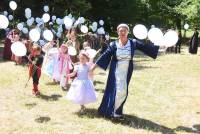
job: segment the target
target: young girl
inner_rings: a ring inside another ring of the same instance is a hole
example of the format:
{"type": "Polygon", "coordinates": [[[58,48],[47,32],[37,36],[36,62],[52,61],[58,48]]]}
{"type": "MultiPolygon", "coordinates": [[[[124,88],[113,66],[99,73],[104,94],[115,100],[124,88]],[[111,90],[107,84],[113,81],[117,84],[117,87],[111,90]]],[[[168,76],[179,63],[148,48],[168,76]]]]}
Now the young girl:
{"type": "Polygon", "coordinates": [[[33,81],[33,87],[32,91],[34,95],[38,95],[40,94],[38,89],[39,79],[41,75],[41,69],[43,61],[43,58],[41,54],[41,47],[39,45],[35,44],[34,43],[33,48],[31,54],[29,56],[30,65],[29,66],[29,77],[32,77],[33,81]]]}
{"type": "Polygon", "coordinates": [[[72,69],[72,65],[71,65],[72,63],[69,55],[68,54],[68,46],[70,42],[65,43],[67,44],[63,44],[62,43],[61,48],[59,55],[59,63],[60,79],[60,84],[61,88],[66,90],[68,85],[69,76],[66,75],[70,74],[70,70],[72,69]]]}
{"type": "Polygon", "coordinates": [[[89,58],[87,54],[88,53],[82,52],[79,55],[80,64],[75,66],[75,67],[74,71],[71,74],[67,75],[71,77],[77,74],[77,76],[72,83],[68,93],[67,94],[66,98],[77,104],[80,104],[81,106],[81,111],[80,109],[81,114],[85,109],[85,106],[83,105],[94,102],[97,100],[96,94],[94,88],[94,86],[92,82],[88,77],[90,70],[89,66],[87,64],[88,60],[89,62],[89,58]]]}

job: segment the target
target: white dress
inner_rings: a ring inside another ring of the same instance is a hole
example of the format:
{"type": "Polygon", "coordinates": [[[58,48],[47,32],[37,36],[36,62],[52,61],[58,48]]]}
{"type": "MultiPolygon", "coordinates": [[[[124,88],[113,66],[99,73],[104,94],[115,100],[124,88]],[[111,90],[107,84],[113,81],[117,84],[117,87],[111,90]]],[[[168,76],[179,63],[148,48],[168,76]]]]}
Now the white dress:
{"type": "Polygon", "coordinates": [[[79,65],[75,66],[75,71],[77,72],[77,76],[72,83],[68,93],[67,94],[66,98],[75,103],[78,104],[82,105],[94,102],[97,100],[97,97],[95,92],[93,83],[92,82],[88,76],[89,70],[89,66],[86,64],[82,65],[79,65]]]}
{"type": "Polygon", "coordinates": [[[116,75],[116,91],[115,104],[115,108],[113,109],[117,110],[124,101],[126,99],[127,93],[127,76],[129,64],[131,57],[131,45],[129,40],[125,46],[119,46],[121,45],[117,42],[116,41],[117,49],[116,54],[118,61],[116,68],[115,77],[116,75]]]}

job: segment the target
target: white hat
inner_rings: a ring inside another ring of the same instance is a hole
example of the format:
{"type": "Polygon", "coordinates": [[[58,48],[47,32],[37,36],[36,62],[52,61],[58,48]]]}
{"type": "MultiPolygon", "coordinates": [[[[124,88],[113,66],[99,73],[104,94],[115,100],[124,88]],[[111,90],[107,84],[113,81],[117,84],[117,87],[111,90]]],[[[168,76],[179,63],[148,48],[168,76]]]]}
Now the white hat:
{"type": "Polygon", "coordinates": [[[123,23],[122,23],[117,26],[117,32],[119,28],[124,27],[129,31],[129,26],[127,24],[123,23]]]}

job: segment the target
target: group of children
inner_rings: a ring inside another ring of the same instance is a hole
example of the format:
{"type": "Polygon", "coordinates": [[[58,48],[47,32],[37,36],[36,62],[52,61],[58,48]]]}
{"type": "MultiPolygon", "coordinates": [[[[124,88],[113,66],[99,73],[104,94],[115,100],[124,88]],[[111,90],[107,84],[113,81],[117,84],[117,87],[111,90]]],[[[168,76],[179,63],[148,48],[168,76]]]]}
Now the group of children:
{"type": "MultiPolygon", "coordinates": [[[[89,55],[85,50],[81,50],[78,56],[79,62],[75,63],[73,63],[68,52],[68,47],[72,45],[72,43],[70,40],[63,44],[58,48],[57,47],[53,47],[55,43],[51,42],[47,43],[43,49],[38,45],[34,43],[31,54],[29,56],[29,76],[32,77],[33,81],[33,87],[32,91],[35,96],[39,95],[40,93],[38,89],[39,80],[42,71],[46,74],[48,74],[52,78],[54,82],[59,83],[62,89],[66,89],[70,88],[65,98],[77,104],[81,105],[81,112],[83,112],[85,108],[85,106],[83,105],[93,102],[95,102],[97,99],[92,79],[92,73],[91,68],[93,64],[92,65],[92,60],[89,55]],[[44,59],[41,53],[42,49],[45,52],[44,59]],[[69,84],[70,80],[72,81],[70,87],[69,88],[70,83],[69,84]]],[[[87,44],[86,41],[85,44],[87,44]]]]}
{"type": "Polygon", "coordinates": [[[96,101],[97,98],[95,92],[93,84],[93,74],[90,69],[93,65],[93,59],[94,57],[89,54],[87,50],[94,49],[99,51],[95,52],[98,54],[102,54],[107,47],[107,41],[104,36],[99,35],[99,37],[92,38],[93,36],[89,34],[83,38],[84,43],[81,45],[78,39],[78,35],[76,29],[72,29],[65,33],[67,34],[62,38],[63,40],[56,39],[43,45],[39,44],[33,44],[27,37],[22,35],[18,29],[12,29],[7,35],[5,42],[3,57],[4,60],[10,60],[15,61],[16,65],[30,63],[28,64],[29,70],[29,78],[32,78],[33,82],[33,87],[32,91],[35,96],[40,94],[38,87],[40,77],[42,73],[50,76],[55,83],[59,83],[60,87],[64,90],[70,89],[69,90],[66,98],[76,103],[81,105],[82,110],[85,108],[84,105],[85,104],[96,101]],[[22,57],[15,56],[11,51],[11,44],[17,41],[20,41],[24,43],[27,49],[27,55],[22,57]],[[69,48],[74,48],[76,52],[76,55],[69,54],[69,48]],[[63,41],[63,45],[59,43],[63,41]]]}

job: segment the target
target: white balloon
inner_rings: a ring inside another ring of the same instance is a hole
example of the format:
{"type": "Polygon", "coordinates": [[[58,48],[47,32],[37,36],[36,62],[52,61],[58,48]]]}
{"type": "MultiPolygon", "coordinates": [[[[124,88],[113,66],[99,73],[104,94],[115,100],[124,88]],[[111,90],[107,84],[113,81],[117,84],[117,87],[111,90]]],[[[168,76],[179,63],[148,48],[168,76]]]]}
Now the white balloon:
{"type": "Polygon", "coordinates": [[[25,13],[25,17],[28,19],[31,18],[31,13],[25,13]]]}
{"type": "Polygon", "coordinates": [[[92,49],[87,49],[86,52],[87,54],[88,52],[89,58],[94,58],[96,56],[97,52],[96,50],[92,49]]]}
{"type": "Polygon", "coordinates": [[[22,23],[18,23],[17,26],[18,30],[20,30],[20,32],[23,28],[23,24],[22,23]]]}
{"type": "Polygon", "coordinates": [[[40,33],[38,29],[37,28],[33,28],[35,29],[30,30],[29,35],[30,39],[35,42],[37,42],[40,38],[40,33]]]}
{"type": "Polygon", "coordinates": [[[23,28],[22,31],[25,35],[26,34],[28,33],[28,29],[27,28],[23,28]]]}
{"type": "Polygon", "coordinates": [[[53,39],[53,33],[49,30],[45,30],[43,33],[43,35],[44,39],[48,41],[52,41],[53,39]]]}
{"type": "Polygon", "coordinates": [[[158,28],[151,28],[148,33],[148,37],[151,42],[157,45],[159,45],[160,44],[163,37],[163,35],[162,31],[158,28]]]}
{"type": "Polygon", "coordinates": [[[76,50],[73,46],[69,46],[68,49],[68,51],[69,55],[74,56],[78,53],[77,52],[76,50]]]}
{"type": "Polygon", "coordinates": [[[80,24],[83,24],[85,22],[85,18],[83,17],[79,17],[78,20],[80,24]]]}
{"type": "Polygon", "coordinates": [[[102,20],[100,20],[99,23],[102,27],[104,25],[104,21],[102,20]]]}
{"type": "Polygon", "coordinates": [[[7,13],[9,12],[5,11],[2,13],[6,16],[9,14],[7,13]]]}
{"type": "Polygon", "coordinates": [[[133,29],[133,33],[135,37],[139,39],[143,39],[147,38],[147,33],[148,33],[147,29],[144,25],[140,24],[136,25],[133,29]]]}
{"type": "Polygon", "coordinates": [[[62,33],[63,31],[63,29],[61,25],[58,29],[58,32],[62,33]]]}
{"type": "Polygon", "coordinates": [[[0,29],[6,29],[8,27],[9,23],[8,18],[6,16],[2,15],[0,15],[0,29]]]}
{"type": "Polygon", "coordinates": [[[61,25],[62,21],[62,19],[58,18],[57,17],[56,22],[58,25],[61,25]]]}
{"type": "Polygon", "coordinates": [[[95,32],[97,29],[97,27],[92,25],[92,26],[89,27],[93,30],[91,31],[95,32]]]}
{"type": "Polygon", "coordinates": [[[30,8],[26,8],[25,10],[25,14],[31,14],[31,9],[30,8]]]}
{"type": "Polygon", "coordinates": [[[56,36],[59,38],[63,35],[59,32],[55,34],[57,35],[56,36]]]}
{"type": "Polygon", "coordinates": [[[73,26],[76,27],[78,26],[79,22],[77,21],[76,20],[73,26]]]}
{"type": "Polygon", "coordinates": [[[39,42],[40,46],[44,46],[45,45],[45,41],[43,40],[39,40],[39,42]]]}
{"type": "Polygon", "coordinates": [[[64,23],[66,28],[69,29],[72,27],[73,23],[73,21],[70,17],[66,16],[64,18],[64,23]]]}
{"type": "Polygon", "coordinates": [[[54,14],[52,17],[53,22],[54,21],[56,20],[56,16],[54,14]]]}
{"type": "Polygon", "coordinates": [[[99,27],[101,28],[97,29],[97,33],[100,34],[105,34],[105,31],[103,27],[99,27]]]}
{"type": "Polygon", "coordinates": [[[92,26],[97,27],[98,25],[98,23],[97,22],[93,22],[92,25],[92,26]]]}
{"type": "Polygon", "coordinates": [[[49,11],[49,7],[48,6],[44,6],[44,11],[47,12],[49,11]]]}
{"type": "Polygon", "coordinates": [[[44,13],[42,17],[42,19],[44,22],[45,23],[49,21],[50,19],[50,15],[48,13],[44,13]]]}
{"type": "Polygon", "coordinates": [[[166,34],[165,32],[164,39],[164,45],[167,47],[171,47],[175,45],[178,41],[178,33],[177,32],[173,30],[169,30],[166,34]]]}
{"type": "Polygon", "coordinates": [[[10,0],[9,5],[12,10],[16,10],[17,6],[17,3],[15,1],[11,1],[10,0]]]}
{"type": "Polygon", "coordinates": [[[9,15],[8,18],[9,20],[13,20],[13,15],[9,15]]]}
{"type": "Polygon", "coordinates": [[[30,26],[33,24],[33,21],[30,19],[27,20],[27,25],[30,26]]]}
{"type": "Polygon", "coordinates": [[[108,41],[110,38],[110,36],[109,35],[105,35],[105,39],[108,41]]]}
{"type": "Polygon", "coordinates": [[[80,30],[81,30],[82,33],[87,33],[88,31],[88,27],[86,25],[82,25],[80,30]]]}
{"type": "Polygon", "coordinates": [[[186,31],[189,27],[190,26],[186,23],[184,26],[184,28],[186,31]]]}
{"type": "Polygon", "coordinates": [[[11,46],[11,50],[13,54],[14,52],[14,55],[19,56],[25,56],[27,52],[27,50],[25,46],[22,42],[18,41],[16,42],[14,42],[11,46]]]}
{"type": "Polygon", "coordinates": [[[40,22],[40,18],[38,17],[35,19],[36,23],[39,23],[40,22]]]}
{"type": "Polygon", "coordinates": [[[53,22],[49,22],[49,25],[53,25],[53,22]]]}

